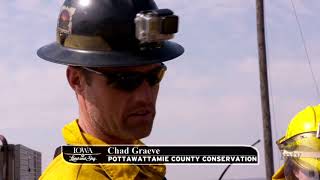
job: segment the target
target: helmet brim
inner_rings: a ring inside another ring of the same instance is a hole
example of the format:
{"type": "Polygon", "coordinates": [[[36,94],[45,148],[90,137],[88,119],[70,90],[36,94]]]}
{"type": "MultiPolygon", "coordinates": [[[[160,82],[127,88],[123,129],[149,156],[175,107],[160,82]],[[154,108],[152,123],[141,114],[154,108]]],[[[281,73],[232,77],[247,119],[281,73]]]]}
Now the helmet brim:
{"type": "Polygon", "coordinates": [[[78,66],[95,67],[116,67],[137,66],[158,63],[168,61],[180,56],[184,53],[184,48],[180,45],[174,42],[166,41],[161,48],[154,48],[150,50],[138,51],[134,52],[130,51],[112,51],[108,52],[98,51],[90,51],[74,49],[64,47],[59,44],[55,42],[44,46],[37,51],[37,55],[41,58],[48,61],[55,63],[66,65],[78,66]]]}

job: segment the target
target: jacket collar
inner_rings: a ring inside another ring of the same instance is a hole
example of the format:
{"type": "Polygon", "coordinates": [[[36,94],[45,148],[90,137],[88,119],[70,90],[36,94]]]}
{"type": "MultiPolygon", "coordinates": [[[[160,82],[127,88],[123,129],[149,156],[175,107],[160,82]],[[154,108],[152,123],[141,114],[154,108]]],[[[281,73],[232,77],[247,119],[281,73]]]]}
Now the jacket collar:
{"type": "Polygon", "coordinates": [[[284,165],[282,165],[272,177],[272,180],[285,180],[284,171],[284,165]]]}
{"type": "MultiPolygon", "coordinates": [[[[148,165],[140,166],[127,164],[123,165],[100,164],[99,166],[104,170],[107,175],[113,179],[116,178],[122,177],[126,179],[135,179],[140,172],[145,176],[155,179],[163,179],[167,168],[163,165],[148,165]]],[[[62,131],[63,136],[67,144],[80,145],[108,145],[108,144],[99,139],[94,137],[91,135],[81,131],[78,123],[78,119],[70,123],[65,126],[62,131]]],[[[144,145],[140,140],[136,140],[135,144],[140,145],[144,145]]]]}

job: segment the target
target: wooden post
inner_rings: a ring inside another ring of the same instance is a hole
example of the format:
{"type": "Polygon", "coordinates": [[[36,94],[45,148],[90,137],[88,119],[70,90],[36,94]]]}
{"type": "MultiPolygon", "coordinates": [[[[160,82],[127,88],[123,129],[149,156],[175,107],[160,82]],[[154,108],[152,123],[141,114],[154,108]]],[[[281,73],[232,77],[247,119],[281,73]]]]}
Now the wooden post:
{"type": "Polygon", "coordinates": [[[266,54],[265,36],[264,19],[264,0],[256,0],[257,26],[258,47],[259,59],[260,84],[261,98],[262,115],[263,121],[264,146],[265,153],[266,179],[270,180],[274,172],[273,155],[273,147],[271,126],[270,115],[269,95],[268,84],[267,59],[266,54]]]}

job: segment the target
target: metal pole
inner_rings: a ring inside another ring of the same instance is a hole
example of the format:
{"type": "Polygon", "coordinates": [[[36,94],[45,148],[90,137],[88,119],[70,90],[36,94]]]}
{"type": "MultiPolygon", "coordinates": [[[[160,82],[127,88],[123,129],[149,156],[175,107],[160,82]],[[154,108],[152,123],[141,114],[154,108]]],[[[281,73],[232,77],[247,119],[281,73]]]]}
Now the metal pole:
{"type": "Polygon", "coordinates": [[[258,48],[259,58],[260,80],[261,102],[263,121],[264,146],[265,153],[266,173],[266,177],[268,180],[271,179],[274,172],[273,154],[272,137],[271,125],[270,116],[269,93],[268,86],[267,61],[266,52],[265,35],[264,20],[264,0],[256,0],[257,26],[258,48]]]}

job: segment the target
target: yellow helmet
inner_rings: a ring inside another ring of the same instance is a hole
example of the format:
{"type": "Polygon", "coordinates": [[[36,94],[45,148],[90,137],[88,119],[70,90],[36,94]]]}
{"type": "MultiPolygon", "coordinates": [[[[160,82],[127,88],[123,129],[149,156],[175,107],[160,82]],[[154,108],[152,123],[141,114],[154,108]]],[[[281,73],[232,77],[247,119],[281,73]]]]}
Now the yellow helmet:
{"type": "MultiPolygon", "coordinates": [[[[293,118],[288,126],[287,130],[286,135],[277,141],[277,144],[282,154],[286,161],[285,170],[285,174],[288,174],[288,172],[292,172],[298,169],[306,175],[309,176],[317,176],[316,179],[320,179],[320,135],[319,131],[320,127],[320,105],[312,107],[310,106],[300,112],[293,118]],[[293,170],[292,167],[296,167],[293,170]]],[[[291,175],[294,173],[290,173],[291,175]]]]}

